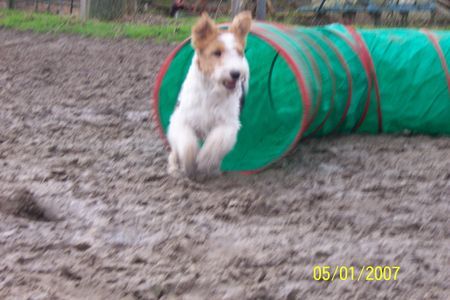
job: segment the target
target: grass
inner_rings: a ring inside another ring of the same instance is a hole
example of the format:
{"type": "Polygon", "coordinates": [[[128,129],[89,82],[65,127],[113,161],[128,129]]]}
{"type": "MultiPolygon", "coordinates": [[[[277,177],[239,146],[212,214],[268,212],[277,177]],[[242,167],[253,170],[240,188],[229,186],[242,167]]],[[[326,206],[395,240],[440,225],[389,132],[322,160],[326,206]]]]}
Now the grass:
{"type": "Polygon", "coordinates": [[[160,41],[176,42],[181,41],[188,37],[194,20],[193,18],[187,18],[180,21],[170,21],[166,24],[154,25],[128,23],[108,22],[89,20],[84,22],[75,17],[54,15],[45,13],[33,13],[15,10],[0,9],[0,27],[12,28],[19,30],[31,30],[37,32],[66,33],[92,37],[115,38],[124,37],[126,38],[139,39],[151,38],[160,41]]]}

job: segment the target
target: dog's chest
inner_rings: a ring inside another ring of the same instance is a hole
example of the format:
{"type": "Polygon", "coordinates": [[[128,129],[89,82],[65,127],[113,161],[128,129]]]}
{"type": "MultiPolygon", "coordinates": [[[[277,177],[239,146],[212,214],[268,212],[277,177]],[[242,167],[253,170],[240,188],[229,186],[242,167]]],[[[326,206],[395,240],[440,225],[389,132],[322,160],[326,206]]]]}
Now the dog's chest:
{"type": "Polygon", "coordinates": [[[239,104],[231,99],[201,99],[201,102],[187,110],[187,116],[190,124],[197,132],[201,136],[207,135],[213,128],[221,125],[237,123],[239,122],[239,116],[236,108],[239,104]]]}
{"type": "Polygon", "coordinates": [[[207,135],[215,126],[228,125],[239,126],[239,95],[234,95],[226,97],[212,94],[204,94],[198,93],[196,96],[189,99],[180,99],[186,101],[180,105],[180,112],[184,117],[185,121],[193,128],[194,128],[198,135],[202,137],[207,135]]]}

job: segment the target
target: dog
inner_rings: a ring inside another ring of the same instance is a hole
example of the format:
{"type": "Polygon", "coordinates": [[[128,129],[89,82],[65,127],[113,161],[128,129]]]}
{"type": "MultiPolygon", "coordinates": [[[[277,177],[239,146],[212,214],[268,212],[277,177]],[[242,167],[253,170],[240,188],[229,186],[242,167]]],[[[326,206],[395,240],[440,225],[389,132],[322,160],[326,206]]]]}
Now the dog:
{"type": "Polygon", "coordinates": [[[192,29],[191,43],[195,51],[190,68],[179,93],[177,106],[171,116],[167,136],[171,151],[168,158],[168,173],[174,175],[185,175],[191,178],[203,178],[221,174],[220,166],[224,156],[232,150],[237,140],[237,135],[241,125],[239,119],[242,98],[248,92],[249,75],[249,66],[244,54],[246,39],[251,27],[252,19],[250,12],[242,12],[235,17],[227,30],[221,30],[207,14],[204,12],[192,29]]]}

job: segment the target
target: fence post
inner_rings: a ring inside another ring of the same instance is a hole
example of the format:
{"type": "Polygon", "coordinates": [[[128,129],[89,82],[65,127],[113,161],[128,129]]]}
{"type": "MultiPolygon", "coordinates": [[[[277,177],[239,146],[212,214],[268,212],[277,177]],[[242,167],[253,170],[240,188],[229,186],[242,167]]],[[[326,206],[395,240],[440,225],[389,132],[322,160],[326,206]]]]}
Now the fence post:
{"type": "Polygon", "coordinates": [[[15,7],[15,0],[8,0],[7,5],[8,9],[14,9],[15,7]]]}
{"type": "Polygon", "coordinates": [[[137,13],[138,7],[138,0],[126,0],[125,3],[125,13],[131,15],[133,15],[137,13]]]}
{"type": "Polygon", "coordinates": [[[59,0],[57,11],[57,14],[64,14],[64,8],[63,4],[64,0],[59,0]]]}
{"type": "Polygon", "coordinates": [[[232,0],[231,3],[231,16],[233,17],[237,15],[240,11],[241,7],[241,0],[232,0]]]}
{"type": "Polygon", "coordinates": [[[38,10],[38,0],[34,0],[34,11],[37,12],[38,10]]]}
{"type": "Polygon", "coordinates": [[[51,0],[48,0],[47,11],[48,12],[50,12],[51,6],[51,0]]]}
{"type": "Polygon", "coordinates": [[[102,20],[112,20],[123,16],[126,11],[127,2],[133,2],[129,0],[81,0],[80,9],[80,15],[81,19],[86,20],[90,18],[96,18],[102,20]]]}
{"type": "Polygon", "coordinates": [[[73,10],[73,8],[74,0],[71,0],[70,5],[70,14],[72,14],[73,10]]]}
{"type": "Polygon", "coordinates": [[[265,20],[266,16],[266,0],[257,0],[256,13],[256,19],[259,20],[265,20]]]}
{"type": "Polygon", "coordinates": [[[89,18],[89,14],[90,2],[92,0],[81,0],[80,3],[80,19],[84,21],[85,21],[89,18]]]}

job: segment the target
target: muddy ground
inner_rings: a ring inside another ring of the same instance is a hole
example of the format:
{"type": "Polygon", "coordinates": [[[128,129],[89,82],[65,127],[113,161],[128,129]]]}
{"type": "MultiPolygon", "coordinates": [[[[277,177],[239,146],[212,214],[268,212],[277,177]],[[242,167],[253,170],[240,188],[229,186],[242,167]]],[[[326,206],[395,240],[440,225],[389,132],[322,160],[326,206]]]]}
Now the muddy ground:
{"type": "Polygon", "coordinates": [[[293,154],[263,173],[252,176],[228,175],[214,181],[202,184],[167,177],[165,170],[167,153],[153,129],[149,116],[150,94],[157,69],[173,45],[156,44],[150,41],[107,40],[25,33],[0,28],[0,299],[356,299],[448,299],[450,292],[450,138],[435,138],[420,136],[358,136],[332,137],[305,141],[293,154]],[[366,282],[338,281],[331,282],[313,281],[313,265],[343,265],[347,266],[396,265],[401,267],[397,281],[366,282]]]}

